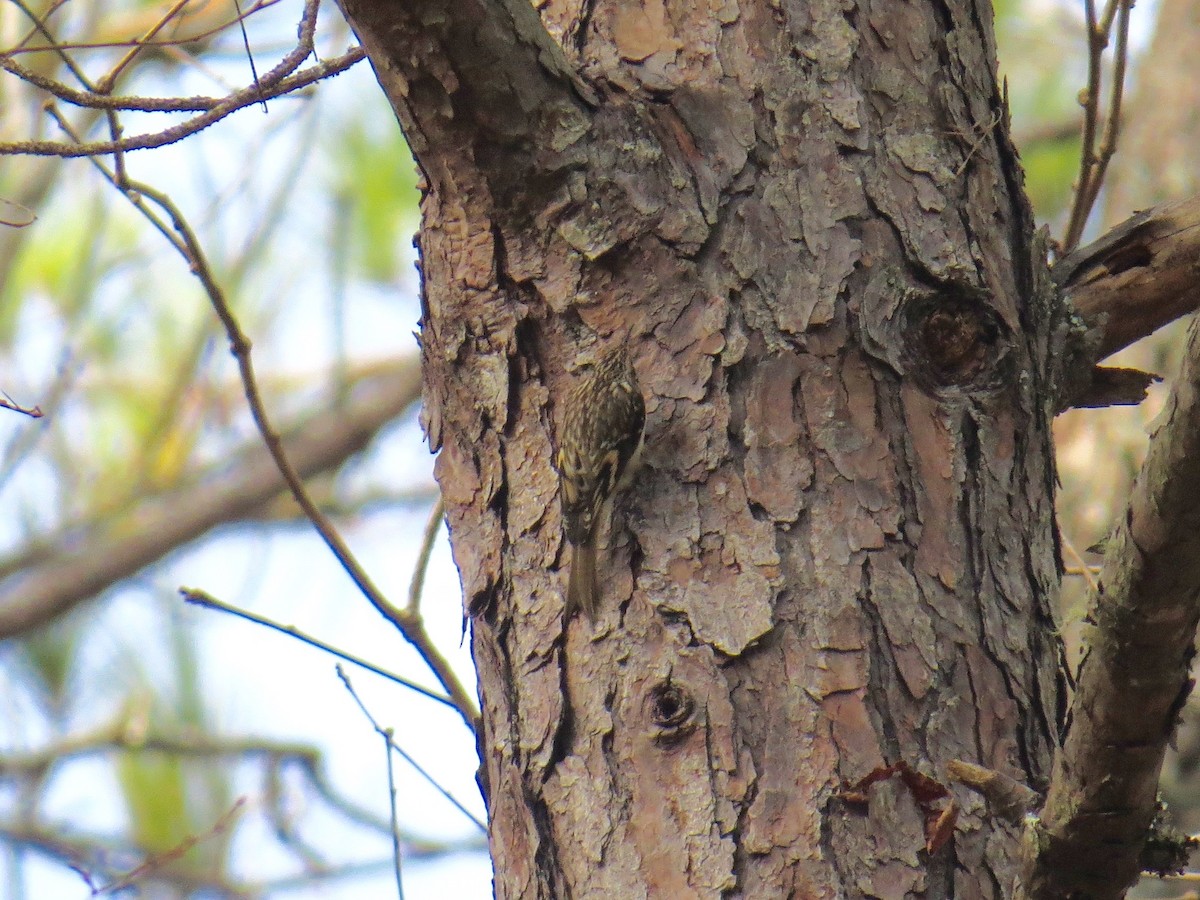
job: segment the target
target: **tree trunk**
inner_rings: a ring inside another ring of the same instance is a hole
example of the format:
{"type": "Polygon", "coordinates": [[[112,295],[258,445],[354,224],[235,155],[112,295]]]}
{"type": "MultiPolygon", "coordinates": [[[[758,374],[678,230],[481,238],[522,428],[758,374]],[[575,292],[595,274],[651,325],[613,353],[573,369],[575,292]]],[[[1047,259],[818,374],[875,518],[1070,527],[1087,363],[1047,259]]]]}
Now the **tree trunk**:
{"type": "Polygon", "coordinates": [[[894,776],[850,792],[842,787],[898,763],[943,782],[946,762],[961,757],[1038,786],[1048,773],[1057,709],[1053,607],[1058,581],[1049,421],[1053,408],[1055,312],[1038,287],[1044,274],[999,91],[989,4],[731,0],[710,3],[558,2],[532,9],[527,0],[342,0],[426,177],[422,208],[424,413],[468,606],[484,711],[480,744],[498,897],[1007,897],[1015,879],[1018,835],[967,793],[949,841],[927,840],[929,785],[894,776]],[[566,555],[552,454],[562,403],[582,368],[607,341],[627,339],[647,403],[645,466],[619,500],[599,563],[602,596],[597,621],[562,620],[566,555]]]}

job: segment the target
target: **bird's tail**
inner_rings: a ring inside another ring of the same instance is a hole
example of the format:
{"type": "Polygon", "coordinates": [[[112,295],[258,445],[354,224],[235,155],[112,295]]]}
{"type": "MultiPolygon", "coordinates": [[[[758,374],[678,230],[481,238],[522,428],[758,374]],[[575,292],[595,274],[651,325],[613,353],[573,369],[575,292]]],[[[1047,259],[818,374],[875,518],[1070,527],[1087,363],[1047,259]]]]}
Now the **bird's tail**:
{"type": "Polygon", "coordinates": [[[585,542],[578,544],[572,544],[572,559],[570,565],[565,617],[569,620],[576,610],[582,610],[589,621],[594,620],[598,602],[596,567],[596,542],[594,534],[585,542]]]}

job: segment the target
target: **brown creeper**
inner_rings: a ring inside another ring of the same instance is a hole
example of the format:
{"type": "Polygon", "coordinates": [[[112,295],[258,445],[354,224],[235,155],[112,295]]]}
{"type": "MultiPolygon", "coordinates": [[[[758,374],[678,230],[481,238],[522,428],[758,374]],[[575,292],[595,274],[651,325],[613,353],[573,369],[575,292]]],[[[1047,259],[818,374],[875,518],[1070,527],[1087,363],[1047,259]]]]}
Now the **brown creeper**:
{"type": "Polygon", "coordinates": [[[572,548],[566,606],[567,619],[579,608],[592,620],[597,607],[596,542],[603,508],[634,469],[641,444],[646,410],[639,383],[623,343],[618,343],[604,354],[592,372],[571,389],[561,423],[557,459],[566,536],[572,548]]]}

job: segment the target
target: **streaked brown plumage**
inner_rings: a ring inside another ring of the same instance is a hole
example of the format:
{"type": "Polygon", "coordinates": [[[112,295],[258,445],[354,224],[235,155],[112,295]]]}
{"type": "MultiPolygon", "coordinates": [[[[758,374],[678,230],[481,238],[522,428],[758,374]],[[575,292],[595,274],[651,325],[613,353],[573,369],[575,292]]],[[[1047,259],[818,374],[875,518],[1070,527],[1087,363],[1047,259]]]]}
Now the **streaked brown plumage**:
{"type": "Polygon", "coordinates": [[[645,406],[638,380],[622,341],[608,349],[591,372],[577,383],[568,396],[560,426],[557,458],[565,532],[572,549],[566,606],[567,618],[580,609],[592,620],[599,602],[596,572],[596,542],[603,508],[621,485],[622,478],[632,473],[640,447],[645,418],[645,406]]]}

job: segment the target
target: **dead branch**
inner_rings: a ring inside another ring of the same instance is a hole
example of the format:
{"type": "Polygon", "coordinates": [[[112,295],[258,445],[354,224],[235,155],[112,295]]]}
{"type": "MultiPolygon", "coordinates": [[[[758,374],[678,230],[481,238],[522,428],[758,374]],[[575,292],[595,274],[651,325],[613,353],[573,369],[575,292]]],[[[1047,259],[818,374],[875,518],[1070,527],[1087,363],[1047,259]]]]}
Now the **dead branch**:
{"type": "Polygon", "coordinates": [[[1053,278],[1091,328],[1101,331],[1098,359],[1103,359],[1200,306],[1200,196],[1141,211],[1094,242],[1061,259],[1053,268],[1053,278]]]}
{"type": "Polygon", "coordinates": [[[946,767],[949,779],[975,791],[984,797],[992,814],[1012,824],[1020,824],[1026,814],[1034,810],[1040,805],[1041,797],[1033,790],[1005,773],[961,760],[951,760],[946,767]]]}
{"type": "MultiPolygon", "coordinates": [[[[1200,195],[1140,212],[1095,241],[1059,260],[1051,273],[1062,294],[1082,317],[1088,331],[1081,343],[1089,348],[1088,357],[1096,363],[1200,306],[1200,292],[1196,288],[1200,259],[1200,195]]],[[[1140,403],[1156,375],[1128,368],[1094,367],[1090,383],[1070,389],[1060,407],[1094,407],[1140,403]]]]}

